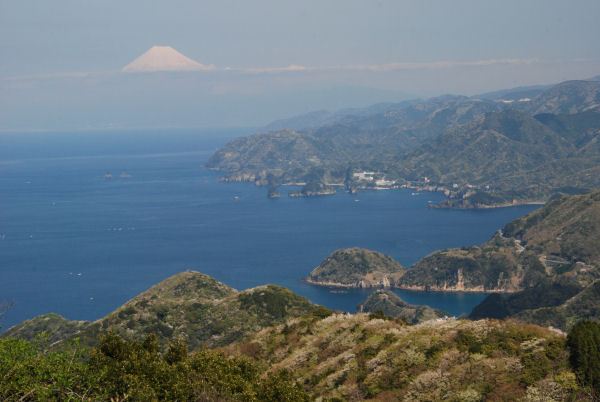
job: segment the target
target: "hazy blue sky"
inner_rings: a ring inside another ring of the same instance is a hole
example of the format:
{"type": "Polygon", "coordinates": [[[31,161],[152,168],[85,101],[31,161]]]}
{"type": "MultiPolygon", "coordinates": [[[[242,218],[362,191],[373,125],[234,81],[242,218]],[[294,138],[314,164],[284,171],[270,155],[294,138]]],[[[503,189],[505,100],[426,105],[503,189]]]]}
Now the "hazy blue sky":
{"type": "Polygon", "coordinates": [[[258,125],[283,116],[316,109],[366,105],[379,101],[394,101],[410,96],[430,96],[449,92],[469,94],[520,85],[551,83],[569,79],[581,79],[600,74],[600,0],[508,0],[498,1],[472,0],[356,1],[352,0],[242,1],[56,0],[0,0],[0,129],[126,126],[197,126],[258,125]],[[218,70],[210,73],[160,74],[144,78],[121,75],[118,70],[154,45],[168,45],[202,64],[214,64],[218,70]],[[306,70],[293,72],[272,70],[293,64],[306,70]],[[242,71],[227,72],[229,66],[242,71]]]}

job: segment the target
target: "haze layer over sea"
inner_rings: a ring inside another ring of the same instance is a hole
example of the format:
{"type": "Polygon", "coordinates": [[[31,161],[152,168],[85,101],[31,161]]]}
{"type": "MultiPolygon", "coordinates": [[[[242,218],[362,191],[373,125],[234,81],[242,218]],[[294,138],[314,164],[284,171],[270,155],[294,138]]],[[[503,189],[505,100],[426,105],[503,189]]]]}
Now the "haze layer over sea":
{"type": "MultiPolygon", "coordinates": [[[[202,168],[203,164],[217,148],[233,137],[248,134],[248,130],[208,131],[165,130],[159,131],[0,134],[0,301],[15,302],[1,324],[4,329],[23,320],[43,313],[56,312],[70,319],[93,320],[105,315],[129,299],[171,275],[190,269],[203,272],[239,290],[269,283],[281,285],[330,308],[352,312],[372,291],[356,290],[340,293],[306,284],[300,280],[335,249],[358,246],[386,253],[407,267],[437,249],[474,245],[484,242],[506,223],[535,209],[531,206],[474,211],[427,209],[428,203],[440,201],[444,196],[436,193],[415,193],[410,190],[376,191],[303,199],[283,197],[279,199],[267,199],[265,188],[246,183],[226,184],[217,182],[219,174],[202,168]]],[[[444,309],[456,315],[470,311],[485,295],[474,294],[396,291],[405,301],[444,309]]]]}

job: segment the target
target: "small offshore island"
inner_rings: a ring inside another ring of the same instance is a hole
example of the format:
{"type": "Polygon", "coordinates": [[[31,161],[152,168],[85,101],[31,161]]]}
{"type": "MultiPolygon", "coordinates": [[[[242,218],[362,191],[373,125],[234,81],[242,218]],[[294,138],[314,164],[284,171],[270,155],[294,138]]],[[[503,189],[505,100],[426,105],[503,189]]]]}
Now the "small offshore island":
{"type": "Polygon", "coordinates": [[[321,286],[347,288],[396,287],[400,279],[406,272],[406,268],[387,255],[374,251],[357,248],[352,248],[335,251],[315,268],[305,280],[308,283],[321,286]]]}
{"type": "Polygon", "coordinates": [[[509,223],[483,245],[437,251],[423,258],[408,270],[390,257],[378,252],[356,248],[335,251],[313,270],[305,281],[313,285],[344,288],[393,288],[409,290],[453,292],[483,292],[492,294],[474,308],[471,317],[476,318],[492,317],[496,318],[517,317],[523,321],[565,329],[570,328],[579,318],[600,316],[599,292],[600,276],[600,191],[566,197],[553,201],[536,211],[509,223]]]}
{"type": "Polygon", "coordinates": [[[357,288],[388,287],[415,290],[512,293],[520,291],[556,274],[561,274],[576,269],[582,279],[590,272],[600,256],[594,237],[578,228],[590,226],[590,220],[600,209],[600,191],[567,197],[554,201],[532,213],[509,223],[488,241],[480,246],[465,247],[437,251],[421,259],[408,270],[389,256],[373,251],[356,248],[336,250],[311,272],[306,282],[320,286],[357,288]]]}

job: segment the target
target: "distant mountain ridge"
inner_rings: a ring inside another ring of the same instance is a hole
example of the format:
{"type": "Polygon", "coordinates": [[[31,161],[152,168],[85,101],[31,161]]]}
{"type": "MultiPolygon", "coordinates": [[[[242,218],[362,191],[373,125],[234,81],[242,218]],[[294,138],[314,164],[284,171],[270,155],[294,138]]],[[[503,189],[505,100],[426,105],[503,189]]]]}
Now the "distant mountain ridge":
{"type": "Polygon", "coordinates": [[[484,207],[489,204],[510,205],[515,198],[519,202],[543,202],[555,193],[566,194],[586,191],[600,187],[600,177],[595,173],[600,172],[600,149],[596,147],[600,132],[600,109],[570,115],[539,115],[535,117],[513,110],[487,114],[468,124],[449,130],[406,155],[403,159],[393,165],[399,169],[396,174],[414,181],[425,176],[432,182],[441,184],[445,187],[463,188],[450,201],[444,202],[441,206],[462,207],[484,207]],[[570,125],[579,125],[575,131],[570,125]]]}
{"type": "MultiPolygon", "coordinates": [[[[411,105],[424,102],[424,100],[415,98],[401,102],[393,103],[394,102],[380,103],[362,108],[349,108],[338,110],[333,112],[326,110],[320,110],[277,120],[270,123],[263,127],[264,132],[288,129],[304,131],[326,125],[332,124],[341,120],[346,117],[359,116],[367,116],[399,109],[411,105]]],[[[537,85],[521,86],[512,88],[493,91],[470,96],[473,99],[480,99],[494,101],[523,102],[527,102],[544,92],[558,84],[548,84],[546,85],[537,85]]],[[[600,81],[600,75],[582,80],[583,81],[600,81]]],[[[458,95],[446,95],[445,97],[454,97],[458,95]]]]}
{"type": "Polygon", "coordinates": [[[325,110],[316,111],[283,119],[277,120],[266,125],[263,129],[265,131],[274,131],[286,129],[298,130],[299,131],[313,129],[322,126],[336,123],[348,118],[360,116],[364,117],[380,113],[401,108],[418,102],[418,100],[410,100],[402,102],[392,103],[388,102],[375,104],[364,108],[347,108],[332,112],[325,110]]]}
{"type": "Polygon", "coordinates": [[[565,114],[572,114],[582,112],[600,107],[600,82],[596,81],[566,81],[544,91],[538,95],[529,102],[524,103],[523,110],[533,115],[542,113],[565,114]]]}
{"type": "Polygon", "coordinates": [[[433,99],[426,103],[412,105],[380,114],[363,116],[349,116],[341,121],[306,132],[287,129],[235,139],[216,152],[206,163],[207,168],[231,172],[222,177],[223,181],[251,181],[257,184],[275,186],[289,182],[315,182],[345,184],[349,168],[378,165],[380,161],[393,160],[400,154],[441,133],[445,127],[464,123],[485,112],[503,110],[501,104],[462,97],[443,97],[433,99]]]}
{"type": "Polygon", "coordinates": [[[532,98],[538,95],[544,91],[550,88],[555,85],[535,85],[533,86],[524,86],[484,93],[472,96],[475,98],[478,98],[490,100],[499,100],[518,101],[525,98],[532,98]]]}
{"type": "MultiPolygon", "coordinates": [[[[216,152],[205,165],[209,168],[224,171],[223,181],[250,181],[275,188],[284,183],[305,183],[329,193],[328,186],[342,186],[351,193],[360,189],[408,187],[426,190],[444,191],[450,200],[440,207],[470,208],[508,205],[531,202],[543,202],[555,195],[586,191],[599,187],[600,149],[596,146],[600,129],[600,82],[586,81],[568,81],[543,91],[533,98],[511,102],[455,96],[449,96],[382,106],[384,110],[371,114],[364,109],[354,115],[344,115],[322,126],[301,131],[286,129],[235,139],[216,152]]],[[[331,114],[319,113],[318,119],[331,119],[331,114]]]]}

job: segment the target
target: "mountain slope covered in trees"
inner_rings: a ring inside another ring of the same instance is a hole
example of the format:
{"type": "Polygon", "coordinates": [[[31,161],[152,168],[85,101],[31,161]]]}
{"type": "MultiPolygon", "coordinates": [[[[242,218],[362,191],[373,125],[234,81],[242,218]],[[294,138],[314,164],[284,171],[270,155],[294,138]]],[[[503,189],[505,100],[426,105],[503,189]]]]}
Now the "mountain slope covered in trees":
{"type": "Polygon", "coordinates": [[[305,318],[294,319],[276,327],[265,329],[247,340],[234,344],[227,348],[232,355],[246,354],[259,362],[264,362],[266,372],[288,370],[310,395],[311,399],[364,400],[505,400],[508,395],[516,401],[534,398],[561,400],[572,398],[589,398],[577,387],[574,374],[568,367],[564,334],[535,326],[511,322],[483,320],[473,322],[466,320],[435,320],[416,325],[406,325],[403,320],[382,319],[366,314],[335,314],[320,320],[305,318]]]}
{"type": "Polygon", "coordinates": [[[207,163],[207,167],[225,172],[224,181],[251,181],[257,184],[275,187],[285,183],[297,183],[344,186],[349,191],[372,188],[409,187],[445,191],[450,200],[440,207],[471,208],[545,201],[556,195],[577,193],[600,187],[600,150],[598,145],[600,130],[600,81],[568,81],[541,92],[532,98],[515,102],[451,96],[441,97],[394,107],[368,115],[347,116],[328,124],[304,132],[287,129],[235,139],[214,154],[207,163]],[[371,172],[367,177],[360,172],[371,172]]]}
{"type": "Polygon", "coordinates": [[[204,345],[212,347],[231,343],[263,328],[312,311],[316,306],[303,297],[299,296],[284,288],[273,285],[267,285],[239,292],[232,288],[206,275],[191,270],[176,275],[163,281],[129,301],[107,316],[93,322],[72,322],[56,315],[43,315],[14,326],[3,333],[2,337],[15,337],[31,340],[43,330],[50,333],[52,343],[60,347],[68,341],[77,337],[84,346],[94,346],[98,339],[99,334],[112,330],[118,334],[140,340],[147,334],[156,333],[162,339],[184,337],[190,349],[198,349],[204,345]]]}
{"type": "Polygon", "coordinates": [[[512,316],[524,321],[566,329],[570,328],[580,319],[600,319],[600,311],[597,306],[600,305],[600,236],[600,190],[589,193],[567,197],[554,201],[537,211],[516,220],[506,225],[503,233],[514,240],[519,247],[535,255],[544,268],[544,272],[537,283],[531,284],[515,294],[490,296],[474,309],[471,318],[491,317],[500,318],[512,316]]]}

